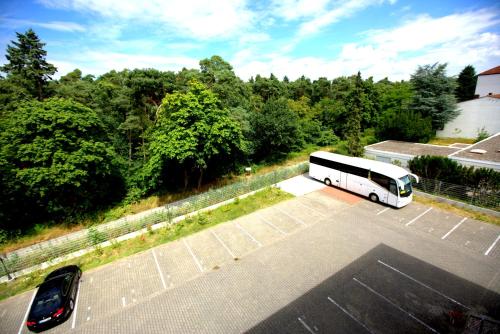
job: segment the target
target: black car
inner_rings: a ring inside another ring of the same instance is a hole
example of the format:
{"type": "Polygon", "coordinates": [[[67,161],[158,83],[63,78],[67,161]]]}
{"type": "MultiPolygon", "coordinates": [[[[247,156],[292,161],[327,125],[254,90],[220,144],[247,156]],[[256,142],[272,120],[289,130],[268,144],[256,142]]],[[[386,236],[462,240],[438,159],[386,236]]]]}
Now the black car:
{"type": "Polygon", "coordinates": [[[80,280],[82,272],[78,266],[72,265],[57,269],[48,275],[38,289],[30,309],[26,324],[29,330],[36,332],[50,328],[68,318],[73,310],[80,280]]]}

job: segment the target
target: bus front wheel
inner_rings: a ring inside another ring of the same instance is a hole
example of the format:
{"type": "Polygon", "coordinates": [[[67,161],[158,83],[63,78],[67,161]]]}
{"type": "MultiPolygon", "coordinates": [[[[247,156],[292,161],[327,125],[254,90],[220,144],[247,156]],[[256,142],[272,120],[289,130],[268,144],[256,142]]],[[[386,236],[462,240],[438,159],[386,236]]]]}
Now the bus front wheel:
{"type": "Polygon", "coordinates": [[[325,185],[330,186],[332,185],[331,180],[328,178],[327,177],[324,181],[325,185]]]}
{"type": "Polygon", "coordinates": [[[373,202],[378,202],[379,200],[378,196],[374,193],[371,193],[369,196],[370,200],[373,202]]]}

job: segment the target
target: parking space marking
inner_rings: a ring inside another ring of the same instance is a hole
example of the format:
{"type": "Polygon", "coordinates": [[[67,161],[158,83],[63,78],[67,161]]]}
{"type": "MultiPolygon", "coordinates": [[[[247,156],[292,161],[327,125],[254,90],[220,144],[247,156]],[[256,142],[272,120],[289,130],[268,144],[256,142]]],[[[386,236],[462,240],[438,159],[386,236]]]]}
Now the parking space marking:
{"type": "Polygon", "coordinates": [[[379,215],[385,212],[391,208],[388,207],[378,212],[376,215],[379,215]]]}
{"type": "Polygon", "coordinates": [[[74,329],[75,327],[77,315],[77,311],[79,298],[80,290],[80,284],[79,284],[76,297],[75,304],[72,316],[73,317],[72,324],[71,328],[74,329]]]}
{"type": "Polygon", "coordinates": [[[493,249],[500,238],[500,235],[498,235],[498,236],[491,246],[488,249],[488,250],[483,254],[487,256],[493,249]]]}
{"type": "Polygon", "coordinates": [[[121,298],[122,302],[122,307],[125,307],[126,305],[125,297],[123,297],[121,298]]]}
{"type": "Polygon", "coordinates": [[[309,333],[314,334],[316,333],[308,326],[308,324],[302,319],[300,318],[302,317],[299,317],[297,318],[302,325],[309,333]]]}
{"type": "Polygon", "coordinates": [[[212,234],[226,250],[230,255],[233,259],[235,259],[237,258],[229,248],[217,234],[213,231],[211,231],[212,234]]]}
{"type": "Polygon", "coordinates": [[[243,233],[253,241],[260,247],[262,247],[262,243],[261,243],[257,240],[248,232],[238,223],[234,222],[235,226],[240,229],[243,233]]]}
{"type": "Polygon", "coordinates": [[[307,224],[306,224],[301,220],[297,218],[292,216],[283,210],[277,207],[274,208],[276,209],[293,220],[297,223],[304,226],[307,226],[307,224]]]}
{"type": "MultiPolygon", "coordinates": [[[[153,247],[152,252],[153,256],[156,264],[157,270],[159,274],[164,290],[165,289],[167,288],[166,285],[161,268],[160,268],[155,252],[153,247]]],[[[134,290],[131,291],[134,293],[134,290]]]]}
{"type": "Polygon", "coordinates": [[[346,310],[336,302],[330,297],[328,295],[328,300],[335,305],[342,311],[347,315],[353,320],[361,326],[368,332],[372,334],[374,334],[369,328],[358,319],[346,310]]]}
{"type": "Polygon", "coordinates": [[[198,259],[196,257],[189,245],[187,243],[185,239],[186,238],[182,239],[184,244],[188,250],[192,257],[200,272],[202,272],[204,271],[202,266],[198,259]]]}
{"type": "Polygon", "coordinates": [[[34,291],[31,299],[29,303],[25,314],[23,320],[19,329],[18,334],[21,334],[26,321],[27,321],[28,314],[30,310],[31,305],[35,297],[37,290],[36,288],[35,291],[34,291]]]}
{"type": "Polygon", "coordinates": [[[309,206],[304,204],[299,201],[295,202],[301,205],[309,210],[310,210],[319,214],[322,216],[326,216],[325,214],[313,208],[309,207],[309,206]]]}
{"type": "Polygon", "coordinates": [[[419,323],[424,326],[428,329],[435,333],[439,333],[434,329],[421,320],[416,317],[399,306],[378,292],[374,290],[364,283],[354,277],[353,276],[353,280],[371,292],[384,300],[391,305],[407,315],[418,322],[419,323]]]}
{"type": "Polygon", "coordinates": [[[467,217],[465,217],[448,232],[440,239],[444,240],[447,237],[456,229],[464,222],[467,220],[467,217]]]}
{"type": "Polygon", "coordinates": [[[412,224],[420,218],[432,210],[432,207],[428,209],[416,217],[406,224],[406,226],[408,226],[412,224]]]}
{"type": "Polygon", "coordinates": [[[422,282],[421,282],[407,274],[403,272],[402,272],[386,263],[380,260],[377,261],[377,262],[392,270],[405,277],[422,286],[432,291],[449,300],[467,309],[471,309],[470,308],[463,304],[450,297],[431,287],[422,282]]]}
{"type": "Polygon", "coordinates": [[[263,217],[258,213],[255,214],[259,217],[260,221],[261,220],[265,223],[270,226],[274,229],[280,233],[284,235],[286,235],[286,232],[285,232],[263,217]]]}

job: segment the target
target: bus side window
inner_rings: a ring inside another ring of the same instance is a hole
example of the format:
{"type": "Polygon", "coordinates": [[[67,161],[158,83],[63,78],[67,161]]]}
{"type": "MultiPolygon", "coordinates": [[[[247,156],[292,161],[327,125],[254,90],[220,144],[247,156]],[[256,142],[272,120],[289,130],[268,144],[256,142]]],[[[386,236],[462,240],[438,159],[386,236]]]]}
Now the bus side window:
{"type": "Polygon", "coordinates": [[[396,182],[392,179],[389,182],[389,190],[392,194],[397,195],[398,195],[398,191],[396,182]]]}

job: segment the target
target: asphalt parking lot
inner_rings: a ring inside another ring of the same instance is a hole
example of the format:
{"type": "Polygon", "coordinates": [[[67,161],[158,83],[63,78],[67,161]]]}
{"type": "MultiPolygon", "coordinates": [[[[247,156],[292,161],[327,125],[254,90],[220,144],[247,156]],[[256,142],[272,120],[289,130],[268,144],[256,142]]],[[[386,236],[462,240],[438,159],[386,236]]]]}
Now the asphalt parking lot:
{"type": "MultiPolygon", "coordinates": [[[[84,273],[74,314],[65,322],[46,333],[192,333],[272,332],[277,333],[397,333],[456,333],[463,331],[463,318],[469,314],[480,314],[500,319],[500,228],[415,203],[401,209],[393,209],[332,188],[321,188],[315,191],[179,240],[84,273]]],[[[26,333],[25,316],[34,291],[0,302],[0,328],[2,333],[26,333]]]]}

